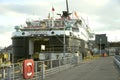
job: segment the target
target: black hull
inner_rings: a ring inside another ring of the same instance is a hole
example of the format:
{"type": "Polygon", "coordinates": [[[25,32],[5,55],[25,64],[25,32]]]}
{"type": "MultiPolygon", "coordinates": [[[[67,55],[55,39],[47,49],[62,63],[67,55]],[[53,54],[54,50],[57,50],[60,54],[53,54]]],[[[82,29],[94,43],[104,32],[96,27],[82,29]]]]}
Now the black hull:
{"type": "Polygon", "coordinates": [[[13,50],[14,58],[15,63],[16,62],[21,59],[25,59],[29,57],[28,53],[29,53],[28,49],[29,51],[29,47],[27,46],[29,46],[28,42],[28,38],[26,37],[15,37],[13,38],[12,39],[13,50]]]}
{"type": "Polygon", "coordinates": [[[45,36],[41,37],[35,36],[37,37],[33,36],[35,37],[13,37],[12,40],[13,47],[14,61],[15,62],[20,61],[18,60],[23,59],[30,58],[31,56],[31,55],[29,51],[31,50],[29,50],[30,42],[29,44],[30,40],[31,40],[33,44],[33,55],[36,52],[52,53],[64,53],[64,46],[65,46],[65,53],[75,53],[77,52],[84,53],[85,55],[86,51],[85,46],[85,42],[83,40],[73,37],[65,36],[65,44],[66,45],[63,45],[64,39],[63,39],[64,37],[62,36],[45,36]],[[45,50],[41,50],[41,45],[45,45],[45,50]]]}

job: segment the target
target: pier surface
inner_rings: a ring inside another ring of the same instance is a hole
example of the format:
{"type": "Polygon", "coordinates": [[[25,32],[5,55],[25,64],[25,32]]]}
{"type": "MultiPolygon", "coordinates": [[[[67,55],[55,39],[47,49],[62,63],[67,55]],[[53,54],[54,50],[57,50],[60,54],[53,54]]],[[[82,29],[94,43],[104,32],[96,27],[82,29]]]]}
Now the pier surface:
{"type": "Polygon", "coordinates": [[[46,77],[45,80],[120,80],[120,75],[119,71],[115,65],[113,61],[113,57],[101,57],[95,60],[89,61],[88,61],[84,63],[82,63],[79,65],[71,68],[64,71],[62,71],[60,72],[46,77]]]}

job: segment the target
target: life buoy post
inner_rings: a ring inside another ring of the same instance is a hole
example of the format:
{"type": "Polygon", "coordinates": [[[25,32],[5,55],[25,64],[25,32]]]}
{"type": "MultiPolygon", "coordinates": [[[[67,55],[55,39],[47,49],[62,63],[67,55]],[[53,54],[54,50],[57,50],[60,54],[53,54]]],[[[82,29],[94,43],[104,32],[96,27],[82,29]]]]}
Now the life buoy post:
{"type": "Polygon", "coordinates": [[[33,78],[34,74],[34,63],[33,59],[26,59],[28,60],[24,60],[23,63],[23,78],[28,79],[33,78]]]}

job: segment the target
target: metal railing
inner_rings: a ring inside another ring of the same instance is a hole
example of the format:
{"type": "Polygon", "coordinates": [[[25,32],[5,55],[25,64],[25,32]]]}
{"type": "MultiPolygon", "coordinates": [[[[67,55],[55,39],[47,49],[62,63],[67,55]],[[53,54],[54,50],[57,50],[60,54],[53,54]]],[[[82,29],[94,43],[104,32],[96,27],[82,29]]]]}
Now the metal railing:
{"type": "MultiPolygon", "coordinates": [[[[57,73],[58,72],[65,70],[74,66],[77,64],[81,63],[82,61],[81,56],[77,57],[75,56],[73,57],[68,57],[64,59],[51,60],[41,61],[35,61],[34,64],[34,77],[31,79],[29,80],[43,80],[45,79],[45,75],[46,76],[57,73]]],[[[20,63],[15,63],[8,66],[4,66],[0,68],[0,80],[25,80],[23,77],[23,64],[22,62],[20,63]]]]}
{"type": "Polygon", "coordinates": [[[114,62],[119,68],[120,70],[120,56],[119,55],[115,55],[114,58],[114,62]]]}

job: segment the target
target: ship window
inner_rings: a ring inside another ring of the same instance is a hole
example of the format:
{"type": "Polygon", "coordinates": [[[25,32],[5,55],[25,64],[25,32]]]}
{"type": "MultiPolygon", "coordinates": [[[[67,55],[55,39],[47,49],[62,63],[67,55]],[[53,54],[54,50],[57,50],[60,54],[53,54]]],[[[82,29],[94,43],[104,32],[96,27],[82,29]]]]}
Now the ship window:
{"type": "Polygon", "coordinates": [[[67,30],[71,30],[71,27],[73,27],[69,24],[67,24],[65,28],[67,30]]]}
{"type": "Polygon", "coordinates": [[[71,30],[71,28],[67,27],[66,26],[65,30],[71,30]]]}
{"type": "Polygon", "coordinates": [[[59,27],[60,25],[60,23],[59,22],[55,22],[55,27],[59,27]]]}
{"type": "Polygon", "coordinates": [[[75,32],[79,32],[79,28],[72,27],[72,31],[75,32]]]}
{"type": "Polygon", "coordinates": [[[54,21],[54,26],[57,27],[63,27],[64,25],[65,24],[61,21],[54,21]]]}
{"type": "Polygon", "coordinates": [[[44,28],[46,27],[46,23],[44,22],[39,22],[41,23],[41,27],[44,28]]]}
{"type": "Polygon", "coordinates": [[[40,23],[38,22],[31,22],[31,24],[33,27],[40,26],[40,23]]]}

